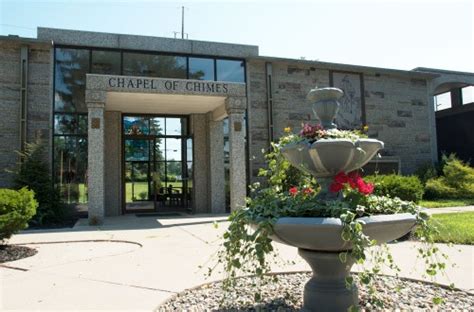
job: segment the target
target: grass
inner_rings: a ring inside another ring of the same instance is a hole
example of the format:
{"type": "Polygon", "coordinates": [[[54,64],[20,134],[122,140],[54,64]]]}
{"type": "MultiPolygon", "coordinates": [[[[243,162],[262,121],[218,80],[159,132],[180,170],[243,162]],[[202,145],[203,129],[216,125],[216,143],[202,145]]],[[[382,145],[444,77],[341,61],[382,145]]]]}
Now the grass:
{"type": "MultiPolygon", "coordinates": [[[[132,193],[132,183],[127,181],[126,186],[126,202],[128,203],[133,202],[133,194],[134,196],[135,194],[136,200],[142,200],[142,199],[139,194],[144,194],[141,196],[143,196],[147,197],[148,193],[148,183],[146,182],[134,182],[134,194],[132,193]]],[[[179,189],[180,193],[181,191],[182,185],[182,181],[179,181],[175,182],[168,182],[168,185],[172,185],[174,189],[179,189]]],[[[192,183],[188,182],[188,187],[190,187],[192,183]]]]}
{"type": "Polygon", "coordinates": [[[441,199],[437,200],[424,200],[420,201],[419,205],[423,207],[430,208],[454,207],[465,206],[474,205],[474,199],[441,199]]]}
{"type": "Polygon", "coordinates": [[[439,214],[433,215],[431,221],[437,226],[439,233],[435,235],[435,241],[441,243],[449,243],[474,245],[474,212],[462,212],[464,213],[459,213],[439,214]]]}

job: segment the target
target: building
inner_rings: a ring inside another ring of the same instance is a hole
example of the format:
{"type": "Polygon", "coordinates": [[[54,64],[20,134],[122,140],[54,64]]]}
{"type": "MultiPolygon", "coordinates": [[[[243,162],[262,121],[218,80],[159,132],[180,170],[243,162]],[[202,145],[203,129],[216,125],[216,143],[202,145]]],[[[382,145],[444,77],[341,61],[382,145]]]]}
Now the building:
{"type": "Polygon", "coordinates": [[[369,125],[369,135],[385,142],[382,158],[373,162],[374,167],[394,164],[404,173],[411,173],[420,165],[438,160],[436,137],[434,99],[441,80],[447,73],[429,69],[407,71],[313,61],[259,56],[258,46],[44,28],[38,28],[37,40],[4,35],[0,39],[0,111],[2,115],[0,142],[0,187],[11,185],[11,176],[2,169],[14,167],[18,160],[15,151],[23,149],[26,142],[40,138],[48,145],[52,174],[64,201],[87,209],[90,222],[101,222],[104,217],[133,212],[154,212],[189,211],[196,213],[220,213],[244,204],[247,183],[258,180],[258,169],[265,164],[261,151],[269,148],[269,142],[278,138],[286,127],[299,128],[303,122],[315,122],[310,105],[305,100],[306,93],[313,87],[336,86],[346,91],[336,122],[345,129],[369,125]]]}

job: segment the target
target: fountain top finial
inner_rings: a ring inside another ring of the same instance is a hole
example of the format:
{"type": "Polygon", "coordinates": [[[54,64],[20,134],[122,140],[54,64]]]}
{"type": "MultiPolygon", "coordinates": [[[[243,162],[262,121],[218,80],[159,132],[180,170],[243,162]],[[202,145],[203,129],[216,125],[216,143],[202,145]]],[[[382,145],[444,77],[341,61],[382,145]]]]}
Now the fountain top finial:
{"type": "Polygon", "coordinates": [[[341,98],[344,94],[344,93],[341,89],[332,87],[322,88],[318,88],[316,85],[316,88],[310,90],[307,96],[307,100],[308,100],[313,103],[315,102],[329,100],[337,100],[341,98]]]}
{"type": "Polygon", "coordinates": [[[307,96],[307,100],[311,102],[313,107],[313,111],[318,119],[319,119],[322,127],[326,129],[333,129],[337,127],[335,123],[333,123],[340,105],[337,101],[339,99],[345,94],[341,89],[337,88],[330,87],[326,88],[317,88],[310,90],[307,96]]]}

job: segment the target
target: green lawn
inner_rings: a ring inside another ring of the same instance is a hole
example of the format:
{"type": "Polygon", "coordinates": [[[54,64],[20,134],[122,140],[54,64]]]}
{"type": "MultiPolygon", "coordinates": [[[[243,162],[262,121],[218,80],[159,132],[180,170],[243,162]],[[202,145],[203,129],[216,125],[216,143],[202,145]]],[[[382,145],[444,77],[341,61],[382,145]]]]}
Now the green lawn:
{"type": "MultiPolygon", "coordinates": [[[[133,200],[132,195],[133,197],[132,190],[133,188],[134,192],[134,193],[136,200],[140,200],[141,199],[140,194],[146,194],[143,196],[147,197],[148,193],[148,183],[146,182],[135,182],[132,189],[132,183],[127,181],[126,186],[126,202],[132,202],[133,200]]],[[[142,198],[145,199],[147,198],[142,198]]]]}
{"type": "MultiPolygon", "coordinates": [[[[148,193],[148,186],[147,182],[135,182],[134,185],[134,194],[136,198],[136,200],[142,200],[142,197],[140,197],[140,193],[144,195],[141,195],[147,197],[148,193]]],[[[132,202],[133,200],[132,195],[132,183],[127,181],[126,186],[126,202],[132,202]]],[[[175,182],[168,182],[168,185],[172,185],[174,189],[179,189],[180,193],[181,191],[182,185],[182,181],[179,181],[175,182]]],[[[189,181],[188,183],[188,187],[189,187],[191,183],[189,181]]]]}
{"type": "Polygon", "coordinates": [[[441,243],[446,243],[465,244],[474,245],[474,212],[462,212],[464,213],[459,213],[437,214],[433,215],[431,220],[437,227],[439,231],[439,234],[435,235],[435,241],[441,243]]]}
{"type": "Polygon", "coordinates": [[[424,200],[420,201],[419,205],[423,207],[430,208],[454,207],[461,206],[465,206],[474,205],[474,199],[440,199],[438,200],[424,200]]]}

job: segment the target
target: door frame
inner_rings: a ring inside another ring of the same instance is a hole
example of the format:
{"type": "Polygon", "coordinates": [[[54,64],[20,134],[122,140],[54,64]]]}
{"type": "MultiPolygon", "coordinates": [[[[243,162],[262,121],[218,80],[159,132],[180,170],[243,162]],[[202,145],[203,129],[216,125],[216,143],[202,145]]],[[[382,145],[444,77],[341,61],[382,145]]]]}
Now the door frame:
{"type": "MultiPolygon", "coordinates": [[[[194,186],[194,140],[193,136],[190,132],[190,119],[189,115],[158,114],[122,113],[120,118],[121,128],[120,136],[121,138],[121,175],[122,205],[121,210],[122,214],[126,214],[148,212],[156,212],[156,196],[154,196],[152,200],[153,204],[153,209],[142,209],[126,210],[126,190],[125,171],[126,167],[125,152],[125,141],[128,139],[147,140],[152,141],[153,147],[153,160],[148,160],[148,170],[149,182],[151,177],[152,168],[149,167],[151,163],[155,169],[156,161],[154,147],[157,138],[178,138],[182,140],[181,161],[182,170],[184,171],[183,164],[187,164],[187,148],[182,148],[185,147],[188,139],[192,139],[192,153],[193,163],[192,176],[187,178],[192,181],[194,186]],[[173,118],[184,118],[186,121],[186,134],[178,135],[160,135],[162,136],[154,135],[126,135],[124,132],[124,117],[150,117],[173,118]]],[[[190,206],[184,206],[176,210],[181,212],[190,211],[194,214],[194,194],[191,194],[192,197],[190,206]]]]}

